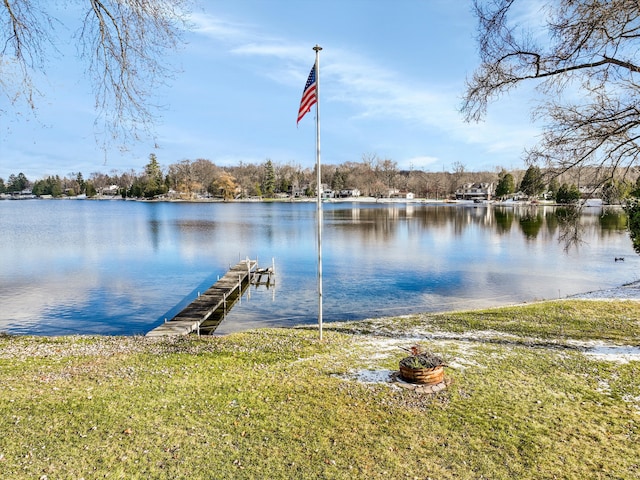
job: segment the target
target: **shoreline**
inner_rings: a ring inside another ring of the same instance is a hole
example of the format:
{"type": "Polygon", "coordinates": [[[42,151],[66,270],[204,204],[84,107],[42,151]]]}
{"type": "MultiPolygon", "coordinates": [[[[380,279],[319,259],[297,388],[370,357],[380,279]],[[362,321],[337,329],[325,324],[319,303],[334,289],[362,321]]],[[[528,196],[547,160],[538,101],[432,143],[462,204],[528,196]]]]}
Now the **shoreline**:
{"type": "Polygon", "coordinates": [[[616,287],[598,290],[576,294],[566,297],[566,299],[581,300],[601,300],[605,301],[628,300],[640,301],[640,280],[635,280],[635,281],[616,287]]]}
{"type": "MultiPolygon", "coordinates": [[[[485,200],[478,202],[471,200],[416,198],[411,199],[403,198],[380,198],[365,196],[359,197],[333,198],[324,198],[322,203],[330,204],[335,203],[393,204],[467,206],[482,207],[493,205],[508,207],[518,207],[522,206],[533,207],[567,207],[572,205],[555,203],[550,201],[508,200],[485,200]]],[[[172,198],[155,198],[151,199],[141,198],[124,198],[117,196],[75,197],[60,197],[56,198],[48,196],[40,197],[16,198],[4,194],[0,196],[0,200],[55,200],[62,201],[67,200],[86,201],[117,201],[151,203],[219,203],[223,204],[242,203],[316,203],[317,199],[312,197],[298,198],[273,198],[269,199],[259,198],[249,198],[226,200],[218,198],[196,198],[192,199],[172,198]]],[[[608,205],[597,199],[588,199],[583,201],[579,208],[623,208],[621,204],[608,205]]]]}
{"type": "MultiPolygon", "coordinates": [[[[617,287],[580,293],[561,298],[544,299],[537,301],[511,304],[509,303],[496,306],[464,310],[450,310],[434,312],[417,312],[408,316],[415,315],[456,313],[498,309],[550,302],[575,300],[598,301],[604,302],[629,301],[640,302],[640,279],[617,287]]],[[[107,335],[74,333],[62,335],[13,334],[0,331],[0,337],[11,338],[26,338],[30,337],[37,338],[83,338],[136,339],[153,340],[170,338],[177,339],[189,337],[191,335],[184,335],[169,337],[149,337],[140,334],[126,335],[107,335]]],[[[404,317],[408,315],[371,317],[363,320],[382,320],[386,318],[404,317]]],[[[306,327],[310,325],[298,325],[291,327],[259,327],[256,329],[296,328],[300,326],[306,327]]],[[[218,337],[232,335],[242,331],[232,331],[226,334],[216,335],[204,335],[212,337],[218,337]]],[[[335,324],[352,322],[349,320],[329,322],[335,324]]],[[[255,330],[251,328],[246,331],[255,330]]]]}

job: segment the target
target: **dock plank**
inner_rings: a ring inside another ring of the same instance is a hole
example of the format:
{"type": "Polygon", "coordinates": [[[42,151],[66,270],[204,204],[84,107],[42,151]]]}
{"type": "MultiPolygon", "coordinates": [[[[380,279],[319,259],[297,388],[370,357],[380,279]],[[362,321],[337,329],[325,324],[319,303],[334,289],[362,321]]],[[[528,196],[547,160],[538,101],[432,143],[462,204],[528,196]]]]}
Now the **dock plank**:
{"type": "MultiPolygon", "coordinates": [[[[185,335],[198,331],[202,323],[206,321],[215,313],[230,307],[225,305],[227,299],[231,296],[242,294],[242,290],[250,284],[257,267],[257,261],[247,259],[230,268],[225,275],[172,318],[150,331],[146,336],[155,337],[185,335]]],[[[207,325],[206,330],[213,331],[222,320],[207,325]]]]}

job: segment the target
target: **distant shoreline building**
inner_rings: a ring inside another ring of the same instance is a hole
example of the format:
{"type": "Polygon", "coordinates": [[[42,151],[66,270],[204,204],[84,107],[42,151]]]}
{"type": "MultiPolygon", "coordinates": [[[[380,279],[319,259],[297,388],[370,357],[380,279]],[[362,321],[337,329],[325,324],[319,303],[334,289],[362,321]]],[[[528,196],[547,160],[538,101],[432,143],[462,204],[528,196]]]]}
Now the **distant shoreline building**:
{"type": "Polygon", "coordinates": [[[467,183],[464,184],[456,190],[455,195],[457,200],[491,200],[495,191],[493,183],[467,183]]]}

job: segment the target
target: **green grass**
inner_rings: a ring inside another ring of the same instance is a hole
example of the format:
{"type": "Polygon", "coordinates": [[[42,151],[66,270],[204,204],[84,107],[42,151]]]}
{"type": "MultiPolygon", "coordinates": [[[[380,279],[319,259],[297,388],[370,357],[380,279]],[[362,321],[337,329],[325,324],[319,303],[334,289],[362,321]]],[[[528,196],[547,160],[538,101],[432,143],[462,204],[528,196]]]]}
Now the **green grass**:
{"type": "Polygon", "coordinates": [[[337,478],[503,479],[522,478],[640,478],[640,362],[619,363],[595,360],[573,346],[568,340],[596,340],[625,345],[640,345],[639,302],[548,302],[547,303],[452,314],[424,315],[328,325],[321,344],[314,329],[264,329],[221,337],[157,340],[129,337],[65,337],[53,338],[0,336],[0,477],[4,479],[49,478],[337,478]],[[436,395],[422,395],[384,383],[364,383],[356,379],[358,372],[393,370],[416,339],[447,361],[448,388],[436,395]]]}
{"type": "MultiPolygon", "coordinates": [[[[391,325],[384,319],[370,320],[358,323],[358,330],[363,333],[383,333],[388,330],[393,332],[398,328],[409,330],[416,327],[428,326],[430,330],[462,333],[470,331],[487,330],[518,336],[522,338],[531,337],[548,340],[561,341],[570,339],[577,340],[598,340],[616,343],[625,342],[640,343],[640,319],[638,301],[600,301],[578,300],[574,301],[562,300],[475,311],[434,314],[411,315],[398,319],[391,325]]],[[[346,330],[355,330],[347,325],[346,330]]]]}

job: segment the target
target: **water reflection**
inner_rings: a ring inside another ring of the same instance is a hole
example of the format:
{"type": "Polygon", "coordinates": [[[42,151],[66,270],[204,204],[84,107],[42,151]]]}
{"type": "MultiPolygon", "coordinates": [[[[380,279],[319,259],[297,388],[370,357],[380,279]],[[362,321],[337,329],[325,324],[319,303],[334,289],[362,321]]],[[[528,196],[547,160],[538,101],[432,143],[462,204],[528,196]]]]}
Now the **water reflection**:
{"type": "Polygon", "coordinates": [[[520,227],[523,233],[527,239],[535,239],[538,235],[542,227],[544,222],[544,218],[541,212],[537,209],[528,209],[525,214],[520,217],[519,222],[520,227]]]}
{"type": "Polygon", "coordinates": [[[626,214],[620,209],[609,208],[605,208],[598,217],[602,232],[605,233],[618,230],[626,230],[628,227],[628,219],[626,214]]]}
{"type": "Polygon", "coordinates": [[[471,229],[478,227],[502,235],[511,234],[515,223],[526,240],[535,240],[544,232],[545,239],[557,236],[567,249],[580,244],[584,236],[595,235],[610,235],[627,231],[627,217],[621,208],[591,208],[587,210],[570,207],[538,207],[534,206],[512,207],[458,207],[443,206],[427,208],[412,207],[407,210],[399,207],[334,209],[324,213],[325,220],[339,230],[360,235],[364,240],[389,243],[393,241],[404,224],[411,222],[414,232],[416,227],[423,231],[446,231],[462,237],[471,229]]]}
{"type": "MultiPolygon", "coordinates": [[[[0,202],[0,331],[41,334],[92,333],[130,334],[148,331],[170,311],[199,289],[206,288],[241,258],[249,256],[266,265],[275,259],[277,291],[252,290],[251,299],[236,306],[220,328],[221,333],[259,325],[286,325],[315,322],[317,313],[315,204],[300,203],[246,204],[213,204],[65,201],[4,202],[0,202]]],[[[324,205],[323,251],[325,320],[335,321],[415,312],[470,308],[556,297],[635,281],[640,261],[633,251],[626,229],[626,217],[620,209],[587,208],[578,213],[564,208],[481,205],[394,205],[338,203],[324,205]],[[614,263],[613,257],[627,257],[625,262],[614,263]]]]}
{"type": "Polygon", "coordinates": [[[499,234],[510,233],[511,229],[514,222],[515,216],[513,209],[495,209],[496,231],[499,234]]]}

